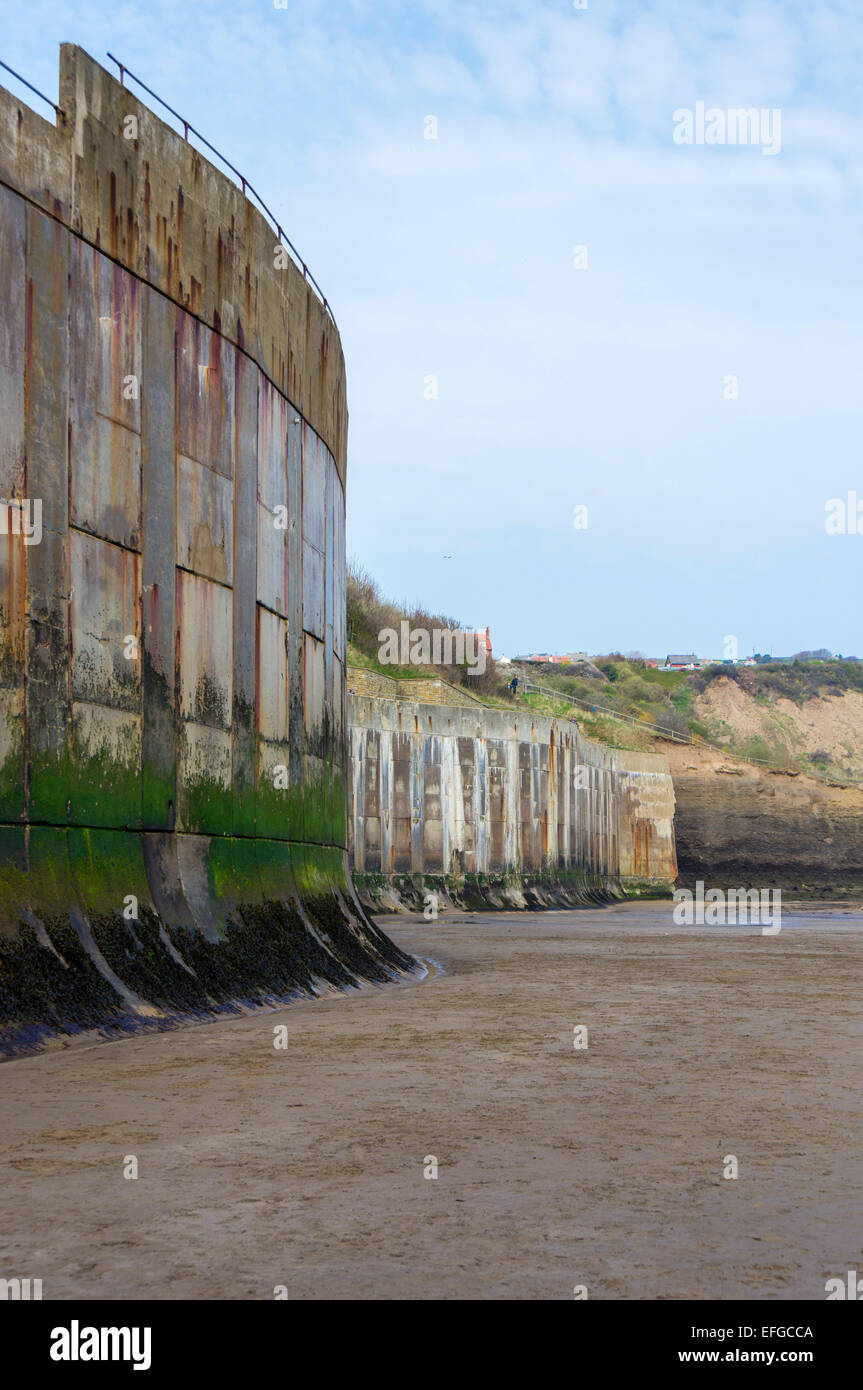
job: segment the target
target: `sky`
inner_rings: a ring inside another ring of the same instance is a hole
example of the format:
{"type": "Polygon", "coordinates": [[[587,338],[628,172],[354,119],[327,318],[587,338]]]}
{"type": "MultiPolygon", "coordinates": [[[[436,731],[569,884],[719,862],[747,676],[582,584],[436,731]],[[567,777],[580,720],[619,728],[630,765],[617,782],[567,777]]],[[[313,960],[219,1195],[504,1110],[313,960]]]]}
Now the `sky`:
{"type": "Polygon", "coordinates": [[[59,42],[75,41],[110,69],[109,49],[221,149],[263,195],[326,292],[342,334],[349,390],[347,554],[373,574],[385,594],[490,630],[495,653],[610,651],[721,656],[733,636],[740,654],[821,648],[863,656],[860,592],[863,539],[829,502],[863,492],[861,452],[861,213],[863,209],[863,9],[858,0],[716,3],[700,0],[528,0],[286,0],[147,0],[146,6],[105,0],[0,0],[0,57],[55,98],[59,42]],[[761,143],[678,143],[685,118],[702,101],[707,112],[743,108],[771,114],[761,143]]]}

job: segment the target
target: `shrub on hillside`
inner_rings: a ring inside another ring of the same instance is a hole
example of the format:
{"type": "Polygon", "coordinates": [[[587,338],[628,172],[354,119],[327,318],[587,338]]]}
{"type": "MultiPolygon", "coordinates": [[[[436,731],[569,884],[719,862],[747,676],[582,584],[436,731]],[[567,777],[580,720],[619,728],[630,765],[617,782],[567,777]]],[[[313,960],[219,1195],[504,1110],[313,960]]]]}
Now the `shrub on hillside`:
{"type": "MultiPolygon", "coordinates": [[[[430,654],[435,631],[451,633],[463,630],[463,626],[448,616],[430,613],[421,606],[404,603],[400,605],[386,601],[368,571],[354,563],[348,565],[346,592],[348,641],[375,665],[380,665],[381,633],[390,628],[399,634],[401,621],[407,621],[411,631],[420,630],[428,633],[430,654]]],[[[456,664],[427,662],[419,664],[412,662],[409,670],[412,675],[437,676],[455,685],[462,685],[473,694],[484,695],[500,692],[506,685],[493,659],[487,657],[484,671],[471,674],[473,669],[467,662],[456,664]]],[[[404,673],[407,668],[380,666],[385,671],[404,673]]]]}
{"type": "Polygon", "coordinates": [[[722,664],[710,666],[693,675],[690,683],[701,693],[715,680],[723,678],[733,681],[749,694],[774,699],[787,698],[799,704],[818,695],[843,693],[848,690],[863,691],[863,663],[849,660],[813,661],[795,661],[765,664],[750,668],[722,664]]]}

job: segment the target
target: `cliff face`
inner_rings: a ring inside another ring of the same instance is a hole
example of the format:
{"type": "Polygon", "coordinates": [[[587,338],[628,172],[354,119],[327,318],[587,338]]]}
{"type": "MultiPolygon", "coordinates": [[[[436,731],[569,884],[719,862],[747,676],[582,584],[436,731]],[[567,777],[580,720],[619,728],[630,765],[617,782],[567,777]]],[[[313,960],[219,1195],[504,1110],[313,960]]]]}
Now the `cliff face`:
{"type": "Polygon", "coordinates": [[[825,774],[832,780],[863,781],[863,693],[852,689],[837,693],[825,692],[799,703],[784,697],[756,698],[736,681],[721,679],[712,682],[693,703],[691,712],[708,732],[710,741],[734,747],[739,752],[825,774]]]}
{"type": "Polygon", "coordinates": [[[664,743],[671,767],[676,801],[675,828],[679,886],[692,886],[697,878],[716,886],[776,887],[805,896],[863,897],[863,786],[831,786],[808,775],[773,771],[725,759],[720,752],[664,743]]]}

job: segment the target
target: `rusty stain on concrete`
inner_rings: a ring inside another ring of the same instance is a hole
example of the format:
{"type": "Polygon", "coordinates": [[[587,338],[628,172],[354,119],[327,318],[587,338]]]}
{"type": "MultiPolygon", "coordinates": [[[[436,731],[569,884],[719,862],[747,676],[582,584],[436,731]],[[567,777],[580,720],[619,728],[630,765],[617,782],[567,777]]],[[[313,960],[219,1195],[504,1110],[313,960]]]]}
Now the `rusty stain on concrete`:
{"type": "Polygon", "coordinates": [[[525,880],[560,902],[568,892],[614,892],[616,887],[671,891],[676,873],[673,830],[674,794],[668,762],[663,755],[613,750],[591,742],[571,725],[539,717],[521,728],[517,717],[494,709],[417,704],[411,701],[352,695],[347,699],[350,736],[350,833],[354,869],[370,898],[381,906],[412,894],[431,878],[457,900],[466,896],[474,903],[523,905],[525,880]]]}

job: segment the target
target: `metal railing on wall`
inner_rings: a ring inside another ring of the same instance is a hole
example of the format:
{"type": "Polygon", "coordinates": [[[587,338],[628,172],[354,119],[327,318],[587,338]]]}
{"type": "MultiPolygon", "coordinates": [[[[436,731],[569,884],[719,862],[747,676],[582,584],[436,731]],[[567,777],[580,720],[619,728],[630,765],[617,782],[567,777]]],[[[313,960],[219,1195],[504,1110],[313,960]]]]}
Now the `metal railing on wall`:
{"type": "Polygon", "coordinates": [[[121,85],[125,85],[125,80],[127,76],[166,110],[183,126],[184,139],[189,143],[190,133],[232,172],[239,181],[244,195],[254,199],[276,233],[280,242],[287,248],[297,266],[319,295],[325,310],[333,324],[337,328],[336,320],[323,290],[308,268],[300,253],[291,241],[270,209],[245,176],[193,126],[141,79],[134,74],[128,67],[113,55],[108,52],[107,57],[118,66],[121,85]]]}
{"type": "Polygon", "coordinates": [[[54,109],[55,114],[62,115],[62,108],[38,89],[31,83],[4,61],[0,60],[0,66],[12,75],[18,81],[54,109]]]}
{"type": "MultiPolygon", "coordinates": [[[[109,53],[108,57],[119,69],[121,85],[125,85],[126,75],[145,91],[178,121],[183,127],[185,141],[191,143],[188,136],[193,135],[234,174],[239,181],[244,195],[254,199],[268,220],[279,240],[287,249],[306,280],[317,291],[326,312],[334,326],[338,326],[326,296],[297,249],[262,198],[241,172],[196,129],[115,56],[109,53]]],[[[4,61],[0,59],[0,66],[30,91],[51,107],[58,116],[63,116],[63,109],[4,61]]]]}
{"type": "MultiPolygon", "coordinates": [[[[563,701],[576,705],[591,713],[606,715],[632,724],[642,729],[654,731],[672,740],[688,744],[698,744],[702,746],[715,747],[689,734],[683,734],[667,726],[662,726],[605,706],[599,706],[563,691],[556,690],[533,681],[529,678],[519,677],[519,687],[526,692],[534,692],[551,699],[563,701]]],[[[768,760],[747,758],[746,761],[768,764],[768,760]]],[[[717,747],[717,751],[727,751],[717,747]]]]}

